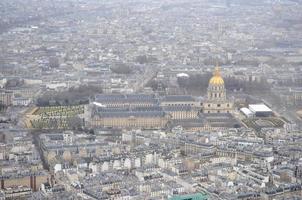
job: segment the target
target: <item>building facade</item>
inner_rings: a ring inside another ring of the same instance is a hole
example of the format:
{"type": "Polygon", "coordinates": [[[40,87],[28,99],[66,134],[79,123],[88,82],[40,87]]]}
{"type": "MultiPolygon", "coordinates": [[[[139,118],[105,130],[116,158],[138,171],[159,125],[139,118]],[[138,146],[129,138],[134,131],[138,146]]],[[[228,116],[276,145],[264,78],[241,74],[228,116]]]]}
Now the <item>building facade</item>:
{"type": "Polygon", "coordinates": [[[220,73],[220,71],[218,67],[216,67],[212,78],[210,79],[208,88],[207,93],[207,99],[203,104],[203,113],[231,113],[233,109],[233,103],[227,99],[225,84],[223,79],[220,73]]]}
{"type": "Polygon", "coordinates": [[[0,104],[7,106],[13,105],[12,104],[12,100],[14,95],[13,92],[4,90],[1,90],[0,93],[0,104]]]}

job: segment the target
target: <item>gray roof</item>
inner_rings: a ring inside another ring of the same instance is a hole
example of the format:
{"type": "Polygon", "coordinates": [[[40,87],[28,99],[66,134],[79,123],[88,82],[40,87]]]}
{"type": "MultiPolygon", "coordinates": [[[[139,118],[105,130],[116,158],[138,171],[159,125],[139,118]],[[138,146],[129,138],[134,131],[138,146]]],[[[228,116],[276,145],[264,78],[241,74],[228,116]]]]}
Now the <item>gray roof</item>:
{"type": "Polygon", "coordinates": [[[96,107],[96,111],[100,113],[107,112],[132,112],[146,112],[159,111],[163,111],[162,107],[158,106],[150,106],[146,107],[122,107],[114,108],[108,107],[96,107]]]}
{"type": "Polygon", "coordinates": [[[95,101],[100,103],[109,102],[117,102],[124,103],[143,102],[157,103],[158,102],[156,98],[152,95],[140,94],[129,94],[125,95],[121,94],[109,94],[111,95],[105,94],[100,94],[95,96],[95,101]]]}
{"type": "Polygon", "coordinates": [[[205,120],[209,123],[211,127],[223,127],[232,128],[236,126],[237,127],[241,127],[241,123],[237,120],[229,113],[209,113],[211,114],[206,113],[202,115],[205,120]]]}
{"type": "Polygon", "coordinates": [[[190,106],[167,106],[162,108],[166,111],[190,111],[194,109],[190,106]]]}
{"type": "Polygon", "coordinates": [[[202,127],[206,124],[205,123],[204,119],[200,118],[196,118],[198,119],[187,119],[177,120],[173,120],[173,126],[177,126],[179,125],[186,128],[193,127],[202,127]]]}
{"type": "Polygon", "coordinates": [[[184,95],[172,95],[168,96],[165,96],[162,100],[163,102],[167,101],[165,102],[173,102],[177,101],[180,102],[191,101],[195,101],[195,100],[192,96],[184,95]]]}
{"type": "Polygon", "coordinates": [[[142,112],[134,111],[129,111],[125,112],[105,112],[97,113],[102,117],[114,117],[118,118],[131,117],[161,117],[165,116],[165,112],[161,111],[146,111],[142,112]]]}

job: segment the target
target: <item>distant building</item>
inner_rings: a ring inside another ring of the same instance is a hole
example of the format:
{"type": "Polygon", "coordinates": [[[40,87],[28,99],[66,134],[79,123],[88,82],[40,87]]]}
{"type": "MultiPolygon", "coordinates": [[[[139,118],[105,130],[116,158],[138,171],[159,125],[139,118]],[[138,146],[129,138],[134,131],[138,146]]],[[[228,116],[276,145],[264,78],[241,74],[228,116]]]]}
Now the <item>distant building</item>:
{"type": "Polygon", "coordinates": [[[13,187],[17,185],[20,185],[31,188],[33,191],[37,191],[42,183],[47,182],[49,178],[48,173],[45,172],[45,171],[42,171],[38,172],[34,172],[36,173],[28,172],[24,172],[7,174],[0,176],[1,188],[1,189],[5,189],[13,187]]]}
{"type": "Polygon", "coordinates": [[[0,92],[0,104],[2,104],[6,106],[12,105],[13,93],[14,92],[3,90],[1,91],[0,92]]]}
{"type": "Polygon", "coordinates": [[[166,106],[168,107],[163,107],[164,111],[170,115],[172,120],[177,120],[190,119],[194,119],[198,118],[199,111],[198,108],[190,106],[166,106]]]}
{"type": "Polygon", "coordinates": [[[157,129],[164,128],[167,124],[170,119],[169,115],[163,111],[161,107],[146,107],[128,108],[122,109],[124,108],[104,108],[100,107],[98,108],[94,108],[91,119],[91,126],[95,127],[130,128],[136,128],[157,129]]]}
{"type": "Polygon", "coordinates": [[[216,67],[214,73],[213,77],[210,79],[207,94],[207,99],[203,104],[203,112],[206,113],[231,113],[233,109],[233,105],[227,98],[225,86],[223,78],[221,76],[220,71],[218,67],[216,67]]]}
{"type": "Polygon", "coordinates": [[[198,106],[199,104],[192,96],[184,95],[167,95],[169,96],[165,96],[161,101],[160,105],[163,106],[179,106],[177,107],[184,106],[198,106]]]}
{"type": "Polygon", "coordinates": [[[253,112],[247,108],[245,107],[244,107],[240,109],[240,111],[244,116],[248,118],[253,117],[253,112]]]}
{"type": "Polygon", "coordinates": [[[7,188],[3,190],[5,195],[5,199],[9,200],[18,199],[26,199],[31,197],[32,193],[32,189],[28,187],[24,186],[13,186],[8,188],[7,188]]]}
{"type": "Polygon", "coordinates": [[[14,99],[13,97],[12,104],[15,106],[27,106],[31,103],[31,99],[22,97],[15,97],[14,99]]]}
{"type": "Polygon", "coordinates": [[[171,200],[205,200],[209,199],[206,197],[208,196],[201,193],[197,193],[193,194],[181,195],[174,196],[168,199],[171,200]]]}
{"type": "Polygon", "coordinates": [[[269,107],[264,104],[250,104],[249,106],[249,110],[252,112],[253,116],[258,117],[269,117],[273,116],[273,112],[269,107]]]}
{"type": "Polygon", "coordinates": [[[206,130],[232,128],[237,128],[241,127],[240,123],[231,115],[233,108],[233,104],[226,98],[226,90],[224,85],[224,81],[221,76],[218,68],[216,68],[213,76],[209,82],[208,94],[208,98],[203,104],[198,100],[192,96],[186,95],[168,95],[161,98],[158,98],[153,95],[139,94],[110,94],[112,95],[104,94],[96,95],[94,100],[89,107],[91,113],[87,115],[86,120],[91,127],[124,128],[162,129],[172,126],[181,126],[186,129],[195,130],[206,130]]]}
{"type": "Polygon", "coordinates": [[[105,94],[95,95],[95,102],[99,103],[107,107],[129,107],[127,106],[136,107],[145,107],[154,106],[158,104],[158,101],[155,99],[153,95],[137,94],[125,95],[121,94],[107,95],[105,94]]]}
{"type": "Polygon", "coordinates": [[[302,88],[291,88],[290,91],[292,95],[292,98],[295,105],[301,105],[302,103],[302,88]]]}

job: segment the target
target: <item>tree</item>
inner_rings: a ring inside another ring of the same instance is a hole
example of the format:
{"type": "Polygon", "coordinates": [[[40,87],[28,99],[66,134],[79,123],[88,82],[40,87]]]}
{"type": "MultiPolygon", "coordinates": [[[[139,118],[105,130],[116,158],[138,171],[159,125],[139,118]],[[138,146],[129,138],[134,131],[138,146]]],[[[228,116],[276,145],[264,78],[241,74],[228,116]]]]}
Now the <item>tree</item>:
{"type": "Polygon", "coordinates": [[[112,72],[119,74],[130,74],[132,71],[132,69],[127,65],[123,63],[121,63],[117,64],[117,65],[110,68],[112,72]]]}
{"type": "Polygon", "coordinates": [[[67,124],[69,128],[74,130],[78,130],[82,128],[84,126],[83,121],[80,117],[76,116],[72,117],[71,117],[67,119],[67,124]]]}
{"type": "Polygon", "coordinates": [[[59,121],[58,123],[57,119],[49,119],[48,126],[49,129],[58,129],[59,127],[59,121]]]}
{"type": "Polygon", "coordinates": [[[167,85],[161,81],[154,80],[150,81],[147,85],[147,86],[151,87],[153,91],[157,91],[161,86],[161,89],[166,89],[167,87],[167,85]]]}
{"type": "Polygon", "coordinates": [[[89,97],[102,93],[102,88],[100,87],[95,86],[91,85],[82,85],[76,88],[71,88],[67,91],[59,92],[47,92],[38,98],[36,104],[39,106],[48,106],[50,105],[50,101],[56,102],[56,105],[76,105],[87,104],[89,101],[89,97]]]}
{"type": "Polygon", "coordinates": [[[57,57],[50,57],[49,60],[49,67],[52,68],[59,68],[60,65],[59,60],[57,57]]]}
{"type": "Polygon", "coordinates": [[[137,62],[140,64],[146,64],[148,61],[148,59],[146,55],[139,55],[141,56],[137,56],[135,60],[137,62]]]}

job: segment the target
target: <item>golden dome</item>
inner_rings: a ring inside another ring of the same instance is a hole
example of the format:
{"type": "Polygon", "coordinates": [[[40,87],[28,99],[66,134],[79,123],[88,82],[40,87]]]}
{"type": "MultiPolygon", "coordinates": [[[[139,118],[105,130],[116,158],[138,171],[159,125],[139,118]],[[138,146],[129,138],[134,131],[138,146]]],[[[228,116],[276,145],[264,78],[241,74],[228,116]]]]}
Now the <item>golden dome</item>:
{"type": "Polygon", "coordinates": [[[219,67],[216,67],[214,73],[213,72],[213,76],[210,80],[209,83],[210,85],[214,85],[219,86],[224,85],[224,81],[222,77],[221,76],[220,72],[219,67]]]}

